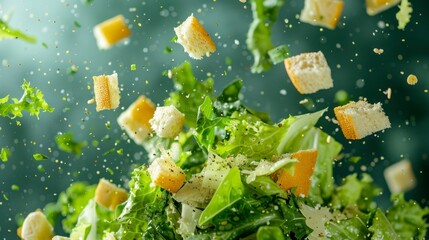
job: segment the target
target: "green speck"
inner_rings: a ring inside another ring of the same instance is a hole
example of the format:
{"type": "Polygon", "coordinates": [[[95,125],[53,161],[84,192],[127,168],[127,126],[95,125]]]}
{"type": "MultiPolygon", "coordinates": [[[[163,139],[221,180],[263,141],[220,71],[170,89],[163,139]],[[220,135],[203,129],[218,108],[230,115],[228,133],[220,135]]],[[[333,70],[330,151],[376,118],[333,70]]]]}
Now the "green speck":
{"type": "Polygon", "coordinates": [[[14,185],[11,186],[11,189],[14,191],[19,191],[20,190],[19,186],[14,184],[14,185]]]}
{"type": "Polygon", "coordinates": [[[73,65],[67,70],[67,74],[69,75],[73,75],[77,73],[78,69],[79,68],[75,65],[73,65]]]}
{"type": "Polygon", "coordinates": [[[82,26],[78,23],[80,22],[74,21],[74,25],[79,28],[82,26]]]}
{"type": "Polygon", "coordinates": [[[230,57],[226,57],[225,60],[225,64],[229,66],[232,64],[232,59],[230,57]]]}
{"type": "Polygon", "coordinates": [[[170,41],[170,42],[175,43],[178,39],[177,35],[176,37],[175,35],[170,41]]]}
{"type": "Polygon", "coordinates": [[[164,48],[164,53],[167,54],[169,54],[173,52],[173,49],[171,47],[167,46],[164,48]]]}
{"type": "Polygon", "coordinates": [[[131,67],[131,71],[135,71],[137,68],[136,69],[136,64],[131,64],[130,69],[131,67]]]}
{"type": "Polygon", "coordinates": [[[361,159],[361,157],[359,156],[353,156],[349,158],[349,162],[354,163],[358,163],[361,159]]]}
{"type": "Polygon", "coordinates": [[[335,101],[340,105],[344,105],[348,103],[349,101],[349,97],[348,93],[344,90],[340,90],[335,93],[335,101]]]}
{"type": "Polygon", "coordinates": [[[109,130],[110,130],[111,126],[110,121],[107,121],[105,124],[106,129],[109,130]]]}
{"type": "Polygon", "coordinates": [[[82,152],[82,148],[86,146],[87,143],[85,141],[83,142],[78,142],[73,140],[73,136],[72,133],[65,133],[56,136],[55,140],[59,149],[66,152],[75,154],[76,156],[80,156],[82,152]]]}
{"type": "Polygon", "coordinates": [[[9,200],[6,194],[3,194],[3,198],[7,201],[9,200]]]}
{"type": "Polygon", "coordinates": [[[119,155],[123,155],[123,148],[121,148],[117,150],[117,154],[119,155]]]}
{"type": "Polygon", "coordinates": [[[108,172],[112,175],[114,174],[114,171],[110,168],[107,167],[106,170],[108,172]]]}
{"type": "Polygon", "coordinates": [[[33,158],[37,161],[45,160],[49,158],[48,157],[44,155],[39,153],[35,153],[34,155],[33,153],[33,158]]]}
{"type": "Polygon", "coordinates": [[[11,151],[7,148],[2,148],[0,154],[0,158],[2,161],[3,162],[7,162],[10,155],[11,155],[11,151]]]}
{"type": "Polygon", "coordinates": [[[97,140],[93,140],[92,142],[92,146],[95,147],[97,147],[99,145],[99,141],[97,140]]]}
{"type": "Polygon", "coordinates": [[[88,4],[88,5],[93,3],[94,0],[81,0],[82,3],[87,4],[88,4]]]}
{"type": "Polygon", "coordinates": [[[43,164],[42,166],[41,164],[37,166],[37,170],[42,173],[46,172],[45,171],[45,167],[44,169],[43,164]]]}
{"type": "Polygon", "coordinates": [[[47,43],[43,42],[42,41],[42,46],[47,49],[48,49],[48,47],[47,43]]]}
{"type": "Polygon", "coordinates": [[[115,151],[115,148],[113,148],[103,153],[102,156],[106,156],[109,155],[115,151]]]}

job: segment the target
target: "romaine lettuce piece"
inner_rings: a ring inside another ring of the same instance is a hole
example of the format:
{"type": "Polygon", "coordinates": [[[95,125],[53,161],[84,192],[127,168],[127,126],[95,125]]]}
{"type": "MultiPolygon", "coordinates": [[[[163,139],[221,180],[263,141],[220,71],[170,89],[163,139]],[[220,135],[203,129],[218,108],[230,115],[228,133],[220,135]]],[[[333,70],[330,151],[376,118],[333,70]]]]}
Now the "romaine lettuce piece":
{"type": "Polygon", "coordinates": [[[375,240],[384,239],[394,240],[405,239],[400,237],[395,231],[393,227],[387,218],[382,211],[378,208],[377,210],[376,208],[375,214],[372,220],[372,226],[368,228],[370,232],[374,233],[373,234],[371,239],[375,240]]]}
{"type": "Polygon", "coordinates": [[[21,39],[27,42],[32,43],[36,43],[36,38],[33,37],[26,34],[25,34],[19,30],[11,28],[6,22],[0,19],[0,40],[7,39],[15,38],[17,39],[21,39]]]}

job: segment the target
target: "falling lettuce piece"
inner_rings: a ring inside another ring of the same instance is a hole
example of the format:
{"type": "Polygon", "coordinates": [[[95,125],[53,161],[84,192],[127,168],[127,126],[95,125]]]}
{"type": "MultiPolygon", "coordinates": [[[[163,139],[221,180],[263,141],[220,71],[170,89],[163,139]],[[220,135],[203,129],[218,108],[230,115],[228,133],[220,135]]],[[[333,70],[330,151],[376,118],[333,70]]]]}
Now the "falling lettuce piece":
{"type": "Polygon", "coordinates": [[[399,6],[399,10],[396,14],[396,18],[398,21],[398,29],[403,30],[405,29],[406,25],[410,22],[411,16],[411,14],[413,11],[411,4],[408,0],[401,0],[401,2],[399,6]]]}
{"type": "Polygon", "coordinates": [[[36,38],[33,37],[25,34],[19,30],[15,29],[12,28],[8,26],[8,23],[0,19],[0,40],[14,38],[23,40],[30,43],[36,43],[36,38]]]}
{"type": "Polygon", "coordinates": [[[393,206],[389,208],[386,214],[387,218],[391,223],[394,229],[401,239],[411,239],[415,237],[421,240],[425,238],[427,229],[429,226],[425,218],[429,215],[429,207],[422,208],[418,203],[412,200],[406,201],[403,194],[399,194],[397,195],[393,195],[392,198],[393,206]]]}
{"type": "Polygon", "coordinates": [[[246,43],[248,48],[252,53],[254,57],[254,63],[251,69],[252,73],[260,73],[267,70],[271,68],[272,64],[268,51],[272,50],[274,47],[271,41],[271,29],[273,25],[276,21],[280,10],[284,3],[284,0],[272,0],[268,1],[262,0],[251,0],[251,6],[253,14],[253,20],[248,30],[246,43]]]}
{"type": "Polygon", "coordinates": [[[277,47],[268,51],[268,54],[270,58],[270,60],[273,64],[277,64],[285,62],[284,61],[284,59],[288,58],[290,54],[289,51],[288,47],[285,45],[281,45],[277,47]]]}
{"type": "Polygon", "coordinates": [[[190,127],[195,127],[196,123],[198,108],[202,103],[206,96],[212,96],[214,81],[211,77],[204,81],[198,81],[193,74],[192,69],[190,63],[185,61],[184,63],[177,67],[171,70],[171,76],[173,80],[176,91],[170,93],[170,97],[165,100],[165,105],[173,105],[181,112],[185,114],[185,124],[190,127]]]}
{"type": "Polygon", "coordinates": [[[7,162],[9,158],[10,154],[11,156],[11,151],[7,148],[1,148],[0,154],[0,158],[2,161],[3,162],[7,162]]]}
{"type": "Polygon", "coordinates": [[[33,157],[36,161],[40,161],[48,159],[49,158],[45,155],[40,153],[35,153],[34,155],[33,153],[33,157]]]}
{"type": "Polygon", "coordinates": [[[56,136],[55,140],[59,149],[66,152],[75,154],[76,156],[80,156],[82,152],[82,148],[86,146],[86,142],[78,142],[73,139],[73,134],[69,132],[68,132],[56,136]]]}
{"type": "Polygon", "coordinates": [[[31,116],[35,116],[38,118],[40,111],[47,112],[52,112],[54,109],[50,107],[44,99],[44,95],[40,90],[35,87],[31,87],[29,82],[25,80],[21,87],[24,91],[24,93],[20,99],[12,98],[12,103],[8,103],[9,99],[9,95],[0,99],[0,116],[8,117],[12,119],[18,117],[23,117],[22,111],[28,111],[31,116]]]}

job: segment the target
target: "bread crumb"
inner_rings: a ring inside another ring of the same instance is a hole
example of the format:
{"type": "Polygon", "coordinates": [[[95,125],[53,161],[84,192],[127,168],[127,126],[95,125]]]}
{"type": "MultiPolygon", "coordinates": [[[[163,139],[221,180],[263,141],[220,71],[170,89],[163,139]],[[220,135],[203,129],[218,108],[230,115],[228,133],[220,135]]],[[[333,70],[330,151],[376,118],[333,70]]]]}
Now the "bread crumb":
{"type": "Polygon", "coordinates": [[[90,98],[87,102],[87,104],[94,104],[95,103],[95,99],[93,97],[91,100],[90,98]]]}
{"type": "Polygon", "coordinates": [[[379,55],[383,53],[385,51],[383,49],[379,48],[375,48],[373,49],[374,53],[375,53],[379,55]]]}
{"type": "Polygon", "coordinates": [[[417,84],[418,80],[416,76],[414,74],[410,74],[407,78],[407,82],[409,85],[413,85],[417,84]]]}
{"type": "Polygon", "coordinates": [[[392,92],[391,88],[389,88],[385,91],[382,92],[387,96],[387,99],[391,99],[391,96],[392,92]]]}
{"type": "Polygon", "coordinates": [[[305,104],[309,102],[307,98],[304,99],[300,101],[299,100],[299,104],[305,104]]]}
{"type": "Polygon", "coordinates": [[[245,3],[246,3],[246,0],[239,0],[240,2],[245,3]]]}

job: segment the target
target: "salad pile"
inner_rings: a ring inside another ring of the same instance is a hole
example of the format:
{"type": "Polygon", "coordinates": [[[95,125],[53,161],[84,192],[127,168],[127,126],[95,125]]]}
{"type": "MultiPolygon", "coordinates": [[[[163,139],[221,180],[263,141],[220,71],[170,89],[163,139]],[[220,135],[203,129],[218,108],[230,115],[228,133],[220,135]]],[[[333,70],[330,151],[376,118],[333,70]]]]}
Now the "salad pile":
{"type": "Polygon", "coordinates": [[[424,239],[428,225],[424,218],[429,212],[429,208],[423,208],[415,201],[406,201],[402,194],[392,196],[392,207],[386,210],[378,208],[374,200],[381,193],[381,189],[374,185],[370,175],[350,174],[338,186],[333,176],[333,165],[343,146],[327,133],[317,127],[317,122],[328,109],[297,116],[289,116],[277,123],[272,123],[267,114],[245,106],[241,94],[242,80],[238,79],[228,84],[220,94],[215,94],[213,88],[214,80],[210,78],[202,82],[194,78],[190,63],[186,62],[166,73],[174,82],[175,89],[165,101],[164,105],[173,105],[186,115],[185,125],[182,132],[174,139],[162,138],[154,134],[144,141],[143,146],[147,151],[150,162],[135,167],[128,185],[129,193],[128,199],[113,210],[103,207],[93,200],[96,187],[80,182],[72,184],[68,190],[60,194],[57,202],[48,204],[43,210],[53,227],[60,219],[64,231],[70,233],[70,239],[288,239],[424,239]],[[168,157],[186,174],[186,180],[180,190],[174,193],[154,184],[147,167],[151,162],[168,157]],[[304,158],[295,157],[301,151],[312,151],[317,153],[314,167],[304,158]],[[288,188],[279,183],[279,174],[286,173],[294,177],[286,179],[288,188]],[[305,186],[306,179],[298,179],[306,171],[310,171],[311,185],[305,186]]]}

